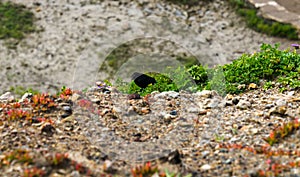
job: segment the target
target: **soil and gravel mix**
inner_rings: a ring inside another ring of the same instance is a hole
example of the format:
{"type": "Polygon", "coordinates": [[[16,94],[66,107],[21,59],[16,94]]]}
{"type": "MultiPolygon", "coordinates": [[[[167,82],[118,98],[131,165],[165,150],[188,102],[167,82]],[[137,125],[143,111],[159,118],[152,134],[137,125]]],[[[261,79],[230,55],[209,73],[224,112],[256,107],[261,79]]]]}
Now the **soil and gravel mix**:
{"type": "Polygon", "coordinates": [[[219,96],[216,91],[205,91],[193,93],[189,93],[185,91],[175,92],[155,92],[144,97],[120,93],[117,89],[98,83],[84,92],[75,92],[67,89],[59,95],[42,94],[36,95],[25,94],[18,102],[9,92],[1,96],[0,128],[1,132],[1,176],[25,176],[34,172],[42,176],[127,176],[134,175],[131,170],[148,162],[157,166],[161,173],[166,170],[179,174],[190,174],[194,176],[255,176],[262,175],[297,176],[299,172],[299,124],[298,120],[300,113],[299,105],[300,99],[300,91],[289,91],[280,94],[277,89],[265,90],[256,88],[240,95],[232,95],[228,94],[224,97],[219,96]],[[267,138],[272,136],[269,132],[281,130],[284,125],[289,125],[289,128],[285,128],[282,134],[277,133],[273,143],[267,138]]]}

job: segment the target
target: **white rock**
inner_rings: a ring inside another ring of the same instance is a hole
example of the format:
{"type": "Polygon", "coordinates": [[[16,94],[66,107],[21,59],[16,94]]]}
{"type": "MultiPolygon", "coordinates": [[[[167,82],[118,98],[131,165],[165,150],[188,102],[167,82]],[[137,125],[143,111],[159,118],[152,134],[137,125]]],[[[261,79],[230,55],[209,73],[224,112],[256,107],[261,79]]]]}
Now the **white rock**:
{"type": "Polygon", "coordinates": [[[202,90],[204,91],[198,92],[197,91],[196,96],[207,98],[211,98],[218,95],[216,91],[206,90],[202,90]]]}
{"type": "Polygon", "coordinates": [[[248,101],[242,100],[241,99],[237,105],[237,109],[238,108],[243,110],[251,107],[251,103],[248,101]]]}
{"type": "Polygon", "coordinates": [[[12,93],[11,92],[8,92],[4,93],[4,94],[0,96],[0,102],[9,102],[14,100],[14,97],[12,93]]]}
{"type": "Polygon", "coordinates": [[[203,165],[200,167],[201,170],[206,171],[211,169],[211,165],[207,164],[203,165]]]}

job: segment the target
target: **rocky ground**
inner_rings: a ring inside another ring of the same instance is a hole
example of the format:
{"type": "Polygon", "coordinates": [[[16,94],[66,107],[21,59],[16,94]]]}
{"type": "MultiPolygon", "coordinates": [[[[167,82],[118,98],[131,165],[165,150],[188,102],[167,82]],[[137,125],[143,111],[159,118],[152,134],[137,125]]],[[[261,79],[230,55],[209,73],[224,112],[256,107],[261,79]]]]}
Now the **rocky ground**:
{"type": "Polygon", "coordinates": [[[153,93],[145,97],[137,95],[124,95],[113,88],[98,83],[84,92],[73,92],[67,89],[58,96],[25,94],[18,102],[14,101],[14,97],[9,94],[2,95],[0,106],[0,129],[1,141],[0,148],[1,152],[0,159],[1,176],[29,176],[34,174],[44,176],[129,176],[140,173],[130,171],[149,161],[158,167],[161,173],[167,170],[177,174],[199,176],[299,176],[299,135],[300,95],[299,91],[288,91],[284,94],[278,93],[277,89],[265,91],[252,84],[252,90],[238,96],[228,94],[225,98],[221,97],[214,91],[205,91],[194,93],[188,93],[184,91],[174,92],[153,93]],[[290,126],[281,129],[285,124],[290,126]]]}
{"type": "MultiPolygon", "coordinates": [[[[130,41],[148,41],[147,46],[137,45],[136,50],[142,57],[132,57],[139,60],[131,67],[145,71],[155,68],[149,65],[155,63],[151,58],[156,58],[156,62],[166,58],[172,59],[173,54],[181,52],[196,56],[202,64],[214,65],[227,63],[238,57],[243,53],[252,53],[259,50],[261,43],[281,43],[282,48],[288,48],[293,41],[278,38],[270,37],[257,33],[250,29],[246,28],[245,23],[236,14],[226,1],[216,0],[188,8],[172,4],[168,2],[155,0],[115,1],[86,0],[50,1],[45,0],[37,2],[33,0],[21,1],[17,0],[10,1],[26,5],[37,17],[37,25],[40,32],[30,34],[13,49],[8,49],[6,45],[0,45],[1,65],[0,89],[3,93],[12,86],[30,87],[38,90],[55,92],[63,85],[78,89],[82,89],[98,80],[108,77],[107,72],[100,69],[109,54],[123,44],[130,43],[130,41]],[[142,60],[147,62],[141,64],[142,60]],[[167,42],[171,41],[172,45],[167,42]]],[[[127,77],[128,73],[124,75],[123,68],[114,68],[115,73],[120,73],[121,78],[127,77]]],[[[130,61],[129,57],[125,61],[130,61]]],[[[0,41],[2,44],[6,41],[0,41]]]]}
{"type": "MultiPolygon", "coordinates": [[[[145,97],[120,93],[116,89],[94,81],[105,76],[99,68],[109,53],[128,41],[149,41],[151,48],[141,46],[137,51],[148,57],[165,56],[172,59],[172,54],[181,51],[194,54],[203,63],[208,65],[227,63],[244,53],[251,53],[258,50],[261,43],[281,43],[283,48],[289,47],[294,41],[264,36],[247,28],[226,2],[217,0],[188,9],[164,2],[140,0],[134,1],[40,1],[12,1],[24,4],[34,11],[38,19],[37,23],[42,32],[31,34],[18,44],[16,50],[9,49],[3,44],[0,49],[1,67],[0,90],[4,92],[11,86],[31,87],[43,91],[54,91],[64,85],[71,87],[75,85],[79,88],[88,87],[85,92],[73,92],[67,89],[59,95],[34,95],[26,94],[19,98],[7,93],[0,96],[0,160],[1,176],[86,176],[130,176],[142,170],[131,170],[148,161],[157,166],[161,172],[169,171],[196,176],[256,176],[260,175],[299,176],[299,107],[300,95],[299,90],[290,90],[282,94],[276,88],[265,91],[255,85],[251,86],[252,90],[240,95],[226,95],[225,99],[213,91],[206,91],[194,93],[180,92],[153,93],[145,97]],[[164,45],[173,40],[176,45],[164,45]]],[[[116,73],[121,73],[124,68],[120,68],[116,73]]],[[[147,70],[147,62],[143,69],[147,70]]]]}

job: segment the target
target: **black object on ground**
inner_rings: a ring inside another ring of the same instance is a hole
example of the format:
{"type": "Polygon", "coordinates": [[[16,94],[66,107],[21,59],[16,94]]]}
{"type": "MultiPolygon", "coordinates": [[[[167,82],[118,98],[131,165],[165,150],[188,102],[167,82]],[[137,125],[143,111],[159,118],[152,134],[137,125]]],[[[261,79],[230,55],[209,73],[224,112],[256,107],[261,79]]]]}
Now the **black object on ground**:
{"type": "Polygon", "coordinates": [[[146,88],[148,85],[152,84],[152,85],[156,83],[156,80],[152,77],[148,76],[148,75],[136,72],[134,73],[133,73],[131,78],[132,78],[133,81],[134,79],[135,84],[140,87],[142,88],[146,88]]]}

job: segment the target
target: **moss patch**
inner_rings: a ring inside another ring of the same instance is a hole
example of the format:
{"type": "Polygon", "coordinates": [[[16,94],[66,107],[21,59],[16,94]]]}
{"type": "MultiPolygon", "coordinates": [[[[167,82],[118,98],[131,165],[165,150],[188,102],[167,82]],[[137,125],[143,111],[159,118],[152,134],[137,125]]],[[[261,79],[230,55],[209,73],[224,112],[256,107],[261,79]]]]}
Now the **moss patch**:
{"type": "Polygon", "coordinates": [[[28,33],[33,32],[35,31],[34,22],[34,14],[26,9],[24,5],[19,5],[8,2],[2,3],[4,2],[0,2],[0,39],[5,39],[9,38],[20,39],[24,38],[25,34],[28,33]]]}

